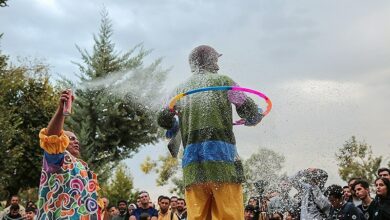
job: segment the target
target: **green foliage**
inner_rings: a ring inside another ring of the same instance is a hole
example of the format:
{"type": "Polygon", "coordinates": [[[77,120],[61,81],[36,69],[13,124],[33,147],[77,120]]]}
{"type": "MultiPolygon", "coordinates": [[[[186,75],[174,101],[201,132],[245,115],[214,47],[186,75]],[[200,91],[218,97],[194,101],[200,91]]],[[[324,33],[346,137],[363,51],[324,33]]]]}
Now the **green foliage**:
{"type": "Polygon", "coordinates": [[[143,145],[154,143],[157,139],[157,126],[154,119],[155,113],[142,98],[153,96],[158,96],[160,88],[166,77],[166,71],[159,71],[161,59],[157,60],[147,67],[143,68],[143,59],[151,52],[143,49],[142,45],[138,45],[122,55],[115,51],[115,45],[111,42],[112,28],[107,11],[103,9],[99,35],[94,37],[94,44],[92,53],[77,47],[82,56],[83,64],[77,63],[80,71],[79,77],[81,84],[75,88],[76,99],[73,106],[74,114],[70,117],[68,126],[78,135],[82,148],[80,153],[92,169],[98,173],[100,182],[105,182],[110,172],[105,172],[116,166],[119,161],[131,157],[143,145]],[[109,77],[118,77],[114,85],[104,86],[93,86],[97,84],[106,82],[109,77]],[[133,86],[145,93],[144,97],[132,93],[124,89],[133,86]],[[131,72],[135,73],[124,80],[120,73],[131,72]],[[118,94],[115,89],[123,89],[124,93],[118,94]],[[132,55],[137,51],[137,55],[132,55]]]}
{"type": "MultiPolygon", "coordinates": [[[[4,71],[4,69],[7,65],[7,63],[8,57],[5,55],[1,53],[1,50],[0,52],[0,71],[4,71]]],[[[3,35],[4,34],[0,34],[0,41],[1,39],[3,35]]]]}
{"type": "Polygon", "coordinates": [[[141,192],[136,189],[133,189],[132,194],[130,196],[129,203],[133,203],[136,204],[138,198],[140,193],[141,192]]]}
{"type": "Polygon", "coordinates": [[[140,166],[141,166],[141,170],[146,174],[149,174],[152,170],[156,168],[157,165],[156,161],[152,161],[150,157],[148,155],[145,160],[140,166]]]}
{"type": "Polygon", "coordinates": [[[252,154],[248,159],[244,161],[244,171],[245,175],[244,192],[247,196],[257,196],[258,194],[254,184],[260,181],[267,181],[270,185],[264,190],[276,188],[277,183],[281,176],[280,171],[282,168],[286,158],[282,155],[272,150],[265,148],[259,148],[257,152],[252,154]]]}
{"type": "Polygon", "coordinates": [[[338,170],[340,176],[345,182],[354,177],[358,177],[366,179],[368,182],[372,182],[376,177],[376,172],[380,165],[382,160],[382,156],[374,157],[371,147],[367,144],[363,142],[358,142],[354,136],[352,136],[351,139],[347,140],[343,146],[344,147],[339,148],[336,154],[336,159],[338,162],[339,169],[338,170]]]}
{"type": "Polygon", "coordinates": [[[76,46],[80,53],[81,53],[84,64],[75,63],[79,68],[82,75],[80,76],[82,80],[93,79],[101,77],[106,76],[106,74],[125,70],[134,69],[142,65],[142,60],[152,51],[144,50],[143,45],[138,45],[122,55],[119,55],[115,50],[115,44],[111,42],[111,37],[113,33],[112,28],[111,20],[109,19],[107,10],[104,9],[101,14],[102,17],[101,22],[100,31],[98,36],[94,36],[94,41],[93,52],[91,56],[88,51],[82,49],[78,46],[76,46]],[[140,50],[137,56],[132,56],[135,51],[140,48],[140,50]]]}
{"type": "Polygon", "coordinates": [[[56,108],[57,100],[57,93],[54,88],[50,85],[47,66],[34,60],[33,62],[21,65],[17,67],[10,67],[3,65],[0,70],[0,159],[0,185],[9,196],[18,193],[20,189],[35,187],[39,181],[43,153],[39,145],[38,134],[40,129],[46,126],[56,108]]]}
{"type": "Polygon", "coordinates": [[[163,186],[167,184],[172,177],[176,174],[178,169],[179,169],[179,162],[177,158],[173,158],[169,153],[164,156],[160,155],[158,159],[159,160],[154,161],[149,157],[147,157],[143,163],[141,165],[141,170],[146,174],[147,174],[153,171],[157,174],[158,174],[158,179],[157,177],[156,182],[157,186],[163,186]]]}
{"type": "MultiPolygon", "coordinates": [[[[168,152],[166,155],[160,155],[158,160],[152,160],[148,156],[141,165],[141,170],[146,174],[153,172],[157,174],[158,176],[156,180],[156,186],[163,186],[169,183],[170,179],[174,187],[170,189],[170,192],[180,196],[184,196],[184,183],[181,172],[177,172],[180,170],[180,160],[172,157],[168,152]]],[[[182,152],[179,153],[179,158],[183,157],[182,156],[182,152]]]]}
{"type": "Polygon", "coordinates": [[[165,156],[160,156],[158,160],[162,162],[162,167],[161,165],[159,169],[158,167],[156,171],[159,175],[159,177],[157,180],[157,185],[160,186],[167,184],[168,179],[174,175],[179,168],[179,164],[177,158],[173,158],[171,155],[167,155],[164,157],[165,156]]]}
{"type": "Polygon", "coordinates": [[[38,186],[36,186],[32,188],[28,188],[23,190],[19,192],[19,196],[21,201],[21,204],[25,204],[29,201],[37,202],[38,200],[38,186]]]}
{"type": "Polygon", "coordinates": [[[185,190],[185,186],[183,178],[173,177],[171,180],[173,184],[176,187],[171,188],[170,191],[171,194],[176,195],[179,197],[184,198],[185,190]]]}
{"type": "Polygon", "coordinates": [[[133,179],[130,173],[126,172],[128,169],[126,165],[122,163],[120,163],[116,168],[114,176],[109,180],[109,184],[108,185],[104,185],[100,188],[102,188],[102,197],[107,197],[112,205],[116,205],[119,200],[124,200],[128,201],[132,199],[134,199],[135,196],[133,192],[133,179]]]}
{"type": "Polygon", "coordinates": [[[7,65],[7,58],[8,60],[7,56],[0,54],[0,70],[3,70],[7,65]]]}

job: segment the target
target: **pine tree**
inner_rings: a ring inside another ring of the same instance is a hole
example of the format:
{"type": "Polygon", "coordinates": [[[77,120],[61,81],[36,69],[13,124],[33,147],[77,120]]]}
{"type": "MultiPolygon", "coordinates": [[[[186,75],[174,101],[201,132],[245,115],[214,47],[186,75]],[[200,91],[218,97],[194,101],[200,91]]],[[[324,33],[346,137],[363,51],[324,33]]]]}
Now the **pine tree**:
{"type": "Polygon", "coordinates": [[[113,167],[117,165],[119,161],[131,157],[143,145],[154,143],[157,139],[157,127],[154,116],[154,111],[144,102],[145,98],[155,97],[159,95],[160,89],[165,79],[167,71],[160,70],[161,58],[146,67],[143,66],[143,59],[152,51],[144,49],[142,45],[138,45],[122,55],[115,51],[115,46],[111,39],[113,31],[111,22],[108,16],[108,12],[103,9],[99,35],[94,37],[94,44],[92,53],[77,47],[82,56],[83,64],[77,63],[80,71],[79,78],[81,82],[75,93],[74,113],[69,121],[70,128],[78,135],[82,147],[81,152],[82,157],[99,176],[99,181],[105,181],[113,167]],[[114,81],[108,82],[116,85],[90,86],[83,86],[99,82],[107,83],[108,77],[119,78],[114,81]],[[131,86],[137,89],[131,91],[145,91],[141,94],[136,95],[127,89],[131,86]],[[121,76],[127,72],[132,73],[125,80],[121,76]],[[126,91],[118,96],[115,89],[126,91]],[[134,57],[133,54],[138,51],[134,57]]]}

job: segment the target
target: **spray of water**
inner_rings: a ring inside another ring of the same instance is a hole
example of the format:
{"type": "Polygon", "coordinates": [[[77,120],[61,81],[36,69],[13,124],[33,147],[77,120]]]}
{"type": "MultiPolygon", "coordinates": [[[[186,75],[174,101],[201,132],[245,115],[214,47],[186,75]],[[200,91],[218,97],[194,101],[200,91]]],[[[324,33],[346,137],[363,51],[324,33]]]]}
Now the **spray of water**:
{"type": "Polygon", "coordinates": [[[127,99],[131,98],[136,103],[142,104],[146,108],[156,111],[161,107],[162,99],[166,94],[162,88],[167,74],[168,70],[157,69],[154,67],[149,67],[147,68],[139,68],[132,70],[115,72],[107,74],[106,76],[91,80],[87,80],[80,83],[78,89],[85,90],[105,90],[108,95],[116,97],[120,99],[127,99]]]}

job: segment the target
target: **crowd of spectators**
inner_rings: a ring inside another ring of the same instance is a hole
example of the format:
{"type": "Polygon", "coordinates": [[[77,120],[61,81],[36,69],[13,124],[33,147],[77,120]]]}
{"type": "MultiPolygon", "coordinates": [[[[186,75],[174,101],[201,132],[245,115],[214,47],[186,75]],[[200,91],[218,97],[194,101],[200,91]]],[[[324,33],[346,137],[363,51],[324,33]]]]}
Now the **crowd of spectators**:
{"type": "MultiPolygon", "coordinates": [[[[174,196],[169,197],[162,195],[158,197],[156,205],[151,199],[148,192],[144,191],[140,191],[137,200],[132,203],[126,200],[119,200],[117,204],[111,204],[107,198],[102,198],[104,205],[101,211],[100,220],[173,220],[187,220],[187,212],[185,199],[174,196]]],[[[37,205],[32,201],[27,202],[25,206],[21,205],[19,196],[13,195],[11,200],[10,205],[0,212],[0,220],[33,220],[37,219],[37,211],[38,213],[37,205]]]]}
{"type": "Polygon", "coordinates": [[[250,198],[245,207],[244,219],[247,220],[343,220],[390,220],[390,168],[380,168],[377,172],[377,178],[371,183],[361,178],[351,178],[345,186],[332,184],[327,187],[324,186],[328,177],[326,172],[320,169],[310,168],[299,172],[292,177],[280,180],[278,189],[263,193],[259,196],[250,198]],[[293,186],[297,191],[293,196],[290,190],[293,186]]]}
{"type": "MultiPolygon", "coordinates": [[[[325,188],[327,174],[324,170],[311,168],[299,172],[292,177],[279,180],[278,187],[268,192],[262,190],[261,195],[248,198],[243,218],[246,220],[296,220],[300,219],[305,220],[336,220],[334,219],[342,220],[346,219],[357,220],[361,219],[370,220],[390,220],[390,196],[389,192],[390,184],[390,169],[386,168],[379,169],[377,179],[372,183],[360,178],[351,178],[345,186],[332,184],[325,188]],[[294,187],[297,193],[291,194],[294,187]]],[[[104,207],[101,211],[100,220],[187,220],[187,211],[185,199],[174,196],[168,196],[160,195],[154,204],[147,191],[140,191],[136,201],[121,200],[116,204],[111,204],[107,198],[101,198],[104,203],[104,207]]],[[[23,206],[20,201],[19,197],[16,195],[11,198],[10,205],[3,210],[0,214],[0,220],[32,220],[36,219],[37,210],[37,206],[35,202],[29,201],[23,206]]]]}

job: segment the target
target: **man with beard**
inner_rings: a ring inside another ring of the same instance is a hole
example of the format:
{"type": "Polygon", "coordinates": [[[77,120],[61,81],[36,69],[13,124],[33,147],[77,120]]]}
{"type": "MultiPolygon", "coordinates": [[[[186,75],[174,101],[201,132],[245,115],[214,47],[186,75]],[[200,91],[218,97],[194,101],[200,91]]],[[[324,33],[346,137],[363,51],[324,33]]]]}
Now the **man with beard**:
{"type": "Polygon", "coordinates": [[[169,210],[170,202],[170,198],[165,196],[161,196],[160,199],[159,203],[160,209],[158,213],[158,220],[179,220],[178,216],[171,210],[169,210]]]}
{"type": "Polygon", "coordinates": [[[118,205],[119,215],[115,216],[112,220],[127,220],[129,219],[129,215],[127,205],[127,201],[123,200],[120,200],[118,203],[118,205]]]}
{"type": "Polygon", "coordinates": [[[19,220],[23,219],[21,215],[20,213],[19,215],[19,205],[15,204],[14,204],[10,206],[10,212],[2,218],[4,219],[2,220],[19,220]]]}
{"type": "Polygon", "coordinates": [[[141,205],[141,207],[139,207],[135,210],[134,211],[130,217],[130,220],[140,220],[140,218],[141,214],[146,213],[150,216],[151,220],[157,220],[158,216],[158,211],[154,208],[149,206],[150,197],[149,196],[148,192],[144,191],[141,191],[139,196],[141,205]]]}
{"type": "Polygon", "coordinates": [[[179,216],[180,220],[187,220],[187,216],[186,203],[184,199],[180,198],[179,198],[177,202],[177,215],[179,216]]]}
{"type": "Polygon", "coordinates": [[[371,212],[372,206],[370,206],[370,205],[373,200],[370,196],[370,193],[369,184],[367,181],[363,180],[357,180],[354,185],[353,187],[356,195],[362,202],[362,204],[357,206],[363,213],[366,219],[370,219],[369,213],[371,212]]]}
{"type": "Polygon", "coordinates": [[[25,213],[25,208],[21,205],[19,204],[20,202],[19,196],[18,195],[14,195],[11,197],[10,206],[6,207],[1,214],[1,211],[0,214],[0,218],[1,220],[3,216],[4,216],[10,212],[10,207],[13,205],[19,205],[19,214],[21,214],[23,216],[25,213]]]}

